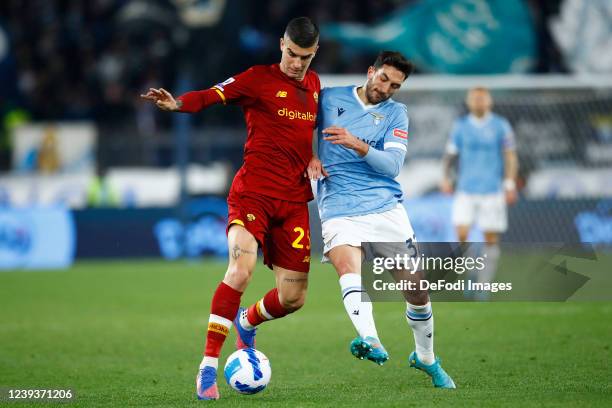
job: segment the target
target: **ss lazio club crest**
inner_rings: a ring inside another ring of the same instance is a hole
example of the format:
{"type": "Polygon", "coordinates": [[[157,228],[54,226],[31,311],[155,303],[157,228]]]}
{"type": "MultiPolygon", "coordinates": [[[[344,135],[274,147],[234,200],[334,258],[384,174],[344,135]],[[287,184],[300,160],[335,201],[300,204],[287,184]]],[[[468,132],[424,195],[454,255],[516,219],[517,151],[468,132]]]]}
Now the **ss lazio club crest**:
{"type": "Polygon", "coordinates": [[[375,125],[379,125],[382,119],[384,119],[385,116],[377,113],[375,112],[369,112],[369,114],[373,116],[375,125]]]}

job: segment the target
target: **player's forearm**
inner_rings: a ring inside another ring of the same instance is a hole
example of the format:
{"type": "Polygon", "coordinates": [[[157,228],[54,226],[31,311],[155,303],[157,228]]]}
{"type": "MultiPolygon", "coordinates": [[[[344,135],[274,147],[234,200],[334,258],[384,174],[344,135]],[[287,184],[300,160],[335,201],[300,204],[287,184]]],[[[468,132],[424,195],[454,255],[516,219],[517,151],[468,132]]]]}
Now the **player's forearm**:
{"type": "Polygon", "coordinates": [[[449,179],[451,178],[452,169],[454,168],[457,158],[458,155],[454,154],[446,153],[444,157],[443,158],[443,174],[444,178],[448,180],[449,179]]]}
{"type": "Polygon", "coordinates": [[[353,148],[354,151],[361,157],[362,157],[366,156],[370,149],[370,146],[366,143],[358,139],[354,139],[356,144],[353,148]]]}
{"type": "Polygon", "coordinates": [[[207,107],[217,103],[222,102],[218,93],[211,89],[206,89],[208,90],[193,91],[185,93],[177,98],[177,103],[180,105],[178,111],[182,112],[191,113],[198,112],[207,107]]]}
{"type": "MultiPolygon", "coordinates": [[[[518,174],[518,160],[516,152],[513,150],[506,150],[504,156],[505,154],[504,161],[504,179],[512,182],[513,183],[515,182],[518,174]]],[[[510,182],[507,183],[510,184],[510,182]]]]}
{"type": "Polygon", "coordinates": [[[399,150],[394,149],[383,151],[374,148],[370,148],[364,158],[364,159],[373,169],[390,177],[394,178],[398,176],[404,160],[405,153],[399,150]]]}

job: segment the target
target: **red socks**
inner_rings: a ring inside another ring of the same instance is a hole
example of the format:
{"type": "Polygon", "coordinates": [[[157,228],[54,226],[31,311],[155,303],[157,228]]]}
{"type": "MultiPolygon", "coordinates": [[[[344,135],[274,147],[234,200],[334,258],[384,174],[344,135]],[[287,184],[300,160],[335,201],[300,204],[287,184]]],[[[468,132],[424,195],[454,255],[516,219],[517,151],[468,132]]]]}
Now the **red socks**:
{"type": "Polygon", "coordinates": [[[247,315],[247,320],[252,326],[256,326],[265,321],[283,317],[288,314],[288,311],[281,305],[278,294],[278,290],[274,288],[267,293],[263,298],[248,308],[247,315]]]}
{"type": "Polygon", "coordinates": [[[232,322],[238,311],[240,304],[242,293],[232,288],[222,281],[218,286],[214,294],[212,301],[206,341],[205,356],[218,358],[224,342],[231,328],[232,322]]]}

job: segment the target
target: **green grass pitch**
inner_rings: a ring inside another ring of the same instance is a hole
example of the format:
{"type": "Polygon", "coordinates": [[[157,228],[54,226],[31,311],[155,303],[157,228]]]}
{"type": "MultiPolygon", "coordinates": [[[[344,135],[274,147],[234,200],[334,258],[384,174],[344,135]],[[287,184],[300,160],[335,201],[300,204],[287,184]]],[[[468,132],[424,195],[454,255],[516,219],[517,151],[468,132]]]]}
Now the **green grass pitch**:
{"type": "MultiPolygon", "coordinates": [[[[377,303],[374,310],[380,335],[392,358],[382,367],[352,358],[347,348],[355,333],[340,301],[337,279],[331,267],[314,263],[306,306],[294,315],[262,325],[258,334],[258,348],[272,360],[272,380],[266,391],[254,396],[242,396],[231,390],[220,377],[221,400],[212,403],[216,406],[253,406],[330,407],[523,406],[612,406],[612,376],[610,348],[612,341],[612,302],[527,303],[434,303],[437,353],[459,387],[455,390],[435,390],[424,373],[408,368],[407,356],[413,349],[412,334],[403,317],[404,307],[399,303],[377,303]]],[[[223,262],[118,261],[114,262],[80,262],[66,272],[0,272],[0,387],[23,388],[73,388],[78,400],[67,404],[29,404],[35,406],[143,406],[178,407],[201,406],[208,402],[195,401],[194,380],[204,343],[204,334],[212,291],[226,270],[223,262]]],[[[260,264],[242,301],[246,304],[259,299],[273,284],[273,274],[260,264]]],[[[233,349],[234,332],[224,347],[221,364],[233,349]]],[[[17,408],[28,403],[9,403],[17,408]]]]}

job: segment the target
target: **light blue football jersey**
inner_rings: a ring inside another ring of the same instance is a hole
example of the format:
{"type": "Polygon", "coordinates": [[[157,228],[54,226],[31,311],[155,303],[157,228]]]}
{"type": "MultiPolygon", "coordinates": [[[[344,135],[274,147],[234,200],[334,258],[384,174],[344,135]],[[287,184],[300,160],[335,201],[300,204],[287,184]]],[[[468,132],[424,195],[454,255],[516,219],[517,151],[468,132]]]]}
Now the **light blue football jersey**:
{"type": "Polygon", "coordinates": [[[317,198],[319,213],[322,221],[333,218],[383,212],[394,208],[402,199],[401,185],[391,177],[375,170],[353,150],[324,140],[322,130],[331,126],[343,127],[375,149],[381,150],[396,149],[402,152],[402,162],[407,149],[408,129],[408,118],[406,106],[389,99],[376,105],[365,105],[358,97],[355,86],[324,88],[319,98],[318,125],[318,155],[329,176],[318,181],[317,198]]]}
{"type": "Polygon", "coordinates": [[[504,150],[516,148],[512,128],[506,119],[494,113],[490,113],[486,117],[479,119],[472,115],[466,115],[458,119],[454,125],[447,148],[448,153],[459,155],[458,177],[456,190],[462,192],[470,194],[487,194],[496,193],[502,190],[504,171],[504,150]]]}

